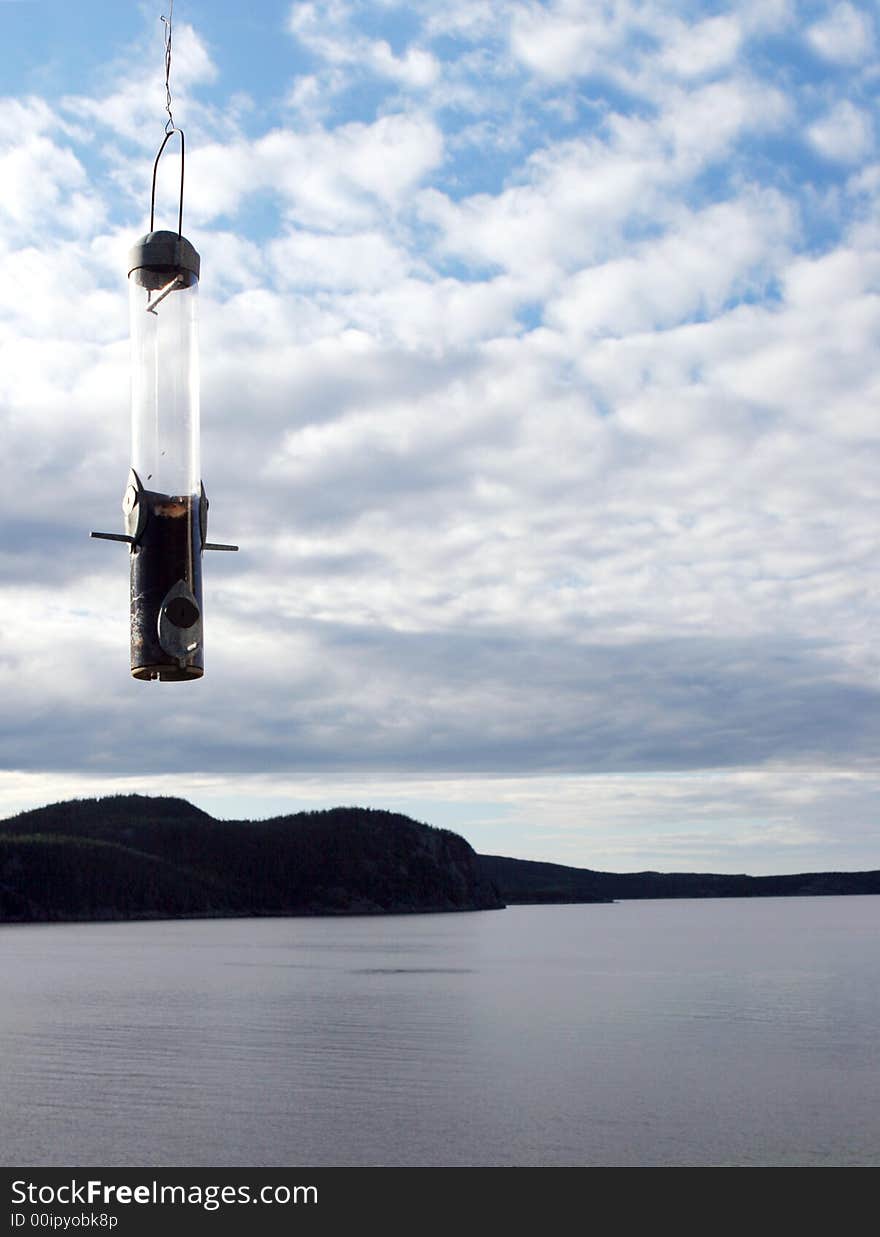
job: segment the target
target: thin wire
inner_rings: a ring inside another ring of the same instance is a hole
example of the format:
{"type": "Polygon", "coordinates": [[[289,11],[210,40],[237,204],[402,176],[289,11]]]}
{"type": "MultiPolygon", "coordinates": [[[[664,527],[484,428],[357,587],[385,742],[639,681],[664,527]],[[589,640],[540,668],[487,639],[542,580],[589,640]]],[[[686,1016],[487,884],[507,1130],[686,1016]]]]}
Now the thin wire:
{"type": "Polygon", "coordinates": [[[172,56],[172,32],[173,4],[174,0],[170,0],[169,13],[167,19],[164,15],[159,18],[165,27],[164,35],[165,53],[165,73],[166,107],[168,119],[164,128],[167,135],[176,129],[172,112],[172,97],[170,85],[171,60],[172,56]]]}
{"type": "Polygon", "coordinates": [[[169,11],[167,19],[163,14],[160,18],[164,26],[166,111],[168,116],[165,126],[165,136],[157,153],[153,168],[150,217],[150,232],[154,230],[155,214],[156,182],[159,161],[171,135],[178,132],[180,138],[180,182],[178,224],[178,234],[182,237],[182,227],[185,157],[185,142],[183,130],[175,124],[172,111],[172,97],[170,83],[172,52],[172,25],[174,0],[169,0],[169,11]]]}

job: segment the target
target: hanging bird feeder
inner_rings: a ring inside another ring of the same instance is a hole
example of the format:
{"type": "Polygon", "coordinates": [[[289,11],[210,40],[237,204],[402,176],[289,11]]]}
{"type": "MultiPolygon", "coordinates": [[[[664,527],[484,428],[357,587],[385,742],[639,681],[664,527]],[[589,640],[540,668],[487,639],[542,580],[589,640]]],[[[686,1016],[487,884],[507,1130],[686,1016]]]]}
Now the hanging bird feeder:
{"type": "MultiPolygon", "coordinates": [[[[131,674],[139,680],[179,681],[200,678],[204,671],[201,555],[204,550],[237,550],[237,546],[207,542],[208,503],[201,477],[199,453],[199,379],[197,317],[200,256],[182,233],[185,137],[169,118],[169,125],[153,166],[150,229],[130,250],[128,267],[132,367],[131,380],[131,467],[123,503],[124,534],[92,532],[91,537],[124,542],[130,546],[131,674]],[[154,229],[157,168],[163,151],[174,132],[180,134],[180,190],[177,232],[154,229]]],[[[170,61],[170,23],[166,41],[166,68],[170,61]]]]}

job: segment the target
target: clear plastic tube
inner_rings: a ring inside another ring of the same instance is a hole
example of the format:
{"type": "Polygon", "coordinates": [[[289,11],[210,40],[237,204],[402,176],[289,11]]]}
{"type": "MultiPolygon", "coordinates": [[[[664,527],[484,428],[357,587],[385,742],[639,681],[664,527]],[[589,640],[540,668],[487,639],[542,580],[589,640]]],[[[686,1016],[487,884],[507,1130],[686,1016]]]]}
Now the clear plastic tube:
{"type": "Polygon", "coordinates": [[[197,330],[198,278],[192,271],[141,267],[132,270],[129,277],[132,361],[131,400],[132,424],[132,466],[146,489],[182,499],[199,495],[201,480],[199,449],[199,378],[197,330]]]}

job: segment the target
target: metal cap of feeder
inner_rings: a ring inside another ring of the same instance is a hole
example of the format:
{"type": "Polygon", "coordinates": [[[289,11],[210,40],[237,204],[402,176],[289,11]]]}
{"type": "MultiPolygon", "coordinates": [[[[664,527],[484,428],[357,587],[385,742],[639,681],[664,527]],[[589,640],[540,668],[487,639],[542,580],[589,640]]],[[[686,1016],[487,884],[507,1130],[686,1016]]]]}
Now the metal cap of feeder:
{"type": "Polygon", "coordinates": [[[150,231],[138,240],[129,252],[128,273],[141,269],[154,270],[164,275],[184,272],[198,279],[200,271],[200,256],[190,241],[179,233],[166,230],[150,231]]]}

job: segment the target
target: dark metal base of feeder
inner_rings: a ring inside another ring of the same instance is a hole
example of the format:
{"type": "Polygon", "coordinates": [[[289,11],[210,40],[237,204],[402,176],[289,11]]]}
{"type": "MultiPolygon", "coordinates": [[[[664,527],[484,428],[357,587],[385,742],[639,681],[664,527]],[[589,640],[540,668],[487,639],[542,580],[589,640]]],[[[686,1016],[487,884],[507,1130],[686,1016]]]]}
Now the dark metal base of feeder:
{"type": "Polygon", "coordinates": [[[200,501],[190,496],[174,496],[142,489],[138,497],[146,510],[146,519],[131,552],[131,674],[140,680],[182,681],[201,677],[203,673],[202,606],[200,501]]]}

